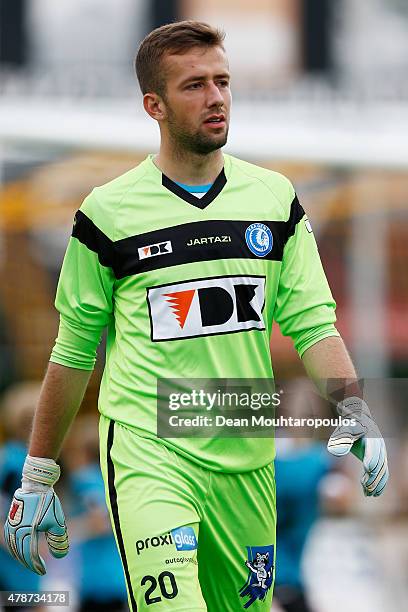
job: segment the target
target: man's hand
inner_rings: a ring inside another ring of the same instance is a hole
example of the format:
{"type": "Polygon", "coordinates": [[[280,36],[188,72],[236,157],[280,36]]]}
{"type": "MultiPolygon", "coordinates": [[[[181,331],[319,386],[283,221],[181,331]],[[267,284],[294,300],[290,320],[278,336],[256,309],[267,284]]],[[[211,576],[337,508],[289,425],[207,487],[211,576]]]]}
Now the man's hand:
{"type": "Polygon", "coordinates": [[[20,488],[15,492],[7,519],[4,527],[5,541],[13,557],[29,569],[41,575],[46,573],[45,563],[39,553],[38,546],[39,533],[44,532],[49,549],[52,555],[57,558],[65,557],[69,549],[68,539],[64,516],[60,502],[52,487],[45,493],[31,493],[25,492],[20,488]]]}
{"type": "Polygon", "coordinates": [[[365,496],[379,496],[383,491],[387,483],[389,476],[385,443],[378,427],[373,419],[366,403],[358,397],[346,398],[337,405],[337,412],[343,419],[354,420],[356,425],[341,425],[335,429],[328,442],[327,448],[329,452],[336,456],[344,456],[350,451],[363,462],[364,472],[361,482],[365,496]]]}
{"type": "Polygon", "coordinates": [[[57,558],[65,557],[69,549],[68,539],[64,516],[60,502],[52,487],[59,478],[60,469],[54,460],[27,456],[23,471],[22,487],[15,492],[4,528],[5,541],[13,557],[29,569],[41,575],[46,573],[45,563],[39,553],[38,546],[39,533],[44,532],[49,549],[52,555],[57,558]]]}

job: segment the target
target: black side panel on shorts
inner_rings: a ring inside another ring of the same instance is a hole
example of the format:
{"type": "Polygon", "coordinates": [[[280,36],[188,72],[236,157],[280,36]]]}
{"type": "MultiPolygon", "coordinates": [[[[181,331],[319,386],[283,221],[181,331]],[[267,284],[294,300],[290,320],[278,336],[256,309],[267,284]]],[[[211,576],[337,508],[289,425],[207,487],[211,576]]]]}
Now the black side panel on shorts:
{"type": "Polygon", "coordinates": [[[120,554],[125,574],[128,590],[130,594],[132,612],[137,612],[137,605],[134,596],[129,572],[121,529],[118,510],[117,495],[114,483],[115,478],[114,467],[111,457],[111,449],[113,444],[114,432],[114,421],[111,419],[109,426],[107,445],[107,457],[108,479],[108,485],[110,502],[119,549],[120,554]]]}

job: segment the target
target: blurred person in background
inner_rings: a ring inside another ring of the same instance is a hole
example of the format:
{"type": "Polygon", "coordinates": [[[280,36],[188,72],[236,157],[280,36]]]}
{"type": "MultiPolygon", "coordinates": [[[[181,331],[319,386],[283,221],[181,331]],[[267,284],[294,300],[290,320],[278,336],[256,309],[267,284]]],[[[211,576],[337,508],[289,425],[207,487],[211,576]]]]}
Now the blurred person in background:
{"type": "MultiPolygon", "coordinates": [[[[319,488],[322,481],[333,467],[334,459],[327,451],[326,445],[311,436],[316,432],[305,427],[292,428],[285,427],[278,430],[276,440],[275,474],[276,482],[277,514],[277,540],[274,608],[288,612],[311,612],[302,566],[305,548],[310,531],[320,515],[320,499],[319,488]]],[[[285,387],[285,400],[280,406],[283,416],[286,412],[295,418],[319,417],[326,408],[306,378],[295,378],[285,387]]]]}
{"type": "MultiPolygon", "coordinates": [[[[6,440],[0,448],[0,517],[2,521],[6,519],[10,504],[10,496],[21,484],[21,475],[27,452],[28,441],[33,417],[40,394],[41,385],[37,382],[22,382],[11,385],[2,397],[0,408],[0,417],[6,440]]],[[[5,544],[2,530],[0,530],[0,591],[26,591],[37,592],[41,587],[41,577],[24,567],[10,556],[5,544]]],[[[5,610],[24,609],[14,606],[6,606],[5,610]]]]}
{"type": "Polygon", "coordinates": [[[77,560],[75,571],[76,585],[79,602],[79,612],[117,612],[128,609],[126,588],[121,563],[112,531],[105,500],[104,486],[99,463],[98,432],[98,419],[90,415],[79,417],[64,446],[62,457],[64,465],[67,469],[67,484],[71,497],[69,508],[71,545],[72,552],[77,560]]]}
{"type": "Polygon", "coordinates": [[[276,442],[277,453],[275,461],[275,471],[277,494],[277,539],[275,593],[274,598],[286,612],[311,612],[305,587],[302,571],[303,554],[310,530],[319,517],[319,484],[333,466],[333,457],[327,453],[325,444],[305,438],[278,438],[276,442]]]}

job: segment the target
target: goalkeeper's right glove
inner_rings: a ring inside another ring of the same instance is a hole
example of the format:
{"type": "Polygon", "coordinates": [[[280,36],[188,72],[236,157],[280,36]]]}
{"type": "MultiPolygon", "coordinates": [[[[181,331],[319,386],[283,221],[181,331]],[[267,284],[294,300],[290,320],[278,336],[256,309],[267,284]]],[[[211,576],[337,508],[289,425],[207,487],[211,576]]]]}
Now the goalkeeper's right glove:
{"type": "Polygon", "coordinates": [[[60,468],[52,459],[40,458],[27,456],[23,470],[22,487],[16,490],[11,505],[4,528],[5,541],[13,557],[35,573],[42,575],[46,573],[46,567],[38,549],[38,536],[40,532],[44,532],[49,549],[52,555],[57,558],[63,557],[68,553],[69,547],[67,531],[63,511],[58,497],[55,493],[53,487],[60,475],[60,468]]]}

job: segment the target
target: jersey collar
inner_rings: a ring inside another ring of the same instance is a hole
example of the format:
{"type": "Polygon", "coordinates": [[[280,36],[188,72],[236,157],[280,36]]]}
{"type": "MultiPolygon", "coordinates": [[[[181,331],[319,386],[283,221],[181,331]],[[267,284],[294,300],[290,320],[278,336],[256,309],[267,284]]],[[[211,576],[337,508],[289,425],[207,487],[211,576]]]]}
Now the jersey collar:
{"type": "MultiPolygon", "coordinates": [[[[153,161],[153,155],[149,156],[151,163],[154,167],[161,175],[161,180],[163,187],[164,187],[188,203],[199,209],[204,209],[220,194],[227,182],[227,178],[225,172],[225,166],[218,175],[210,189],[202,198],[198,198],[191,193],[187,191],[159,170],[153,161]]],[[[224,156],[224,164],[227,161],[224,156]]]]}
{"type": "Polygon", "coordinates": [[[207,206],[217,197],[224,187],[227,181],[225,173],[223,168],[215,180],[211,187],[202,198],[198,198],[173,181],[163,173],[162,176],[162,185],[176,195],[192,205],[201,209],[203,209],[207,206]]]}

